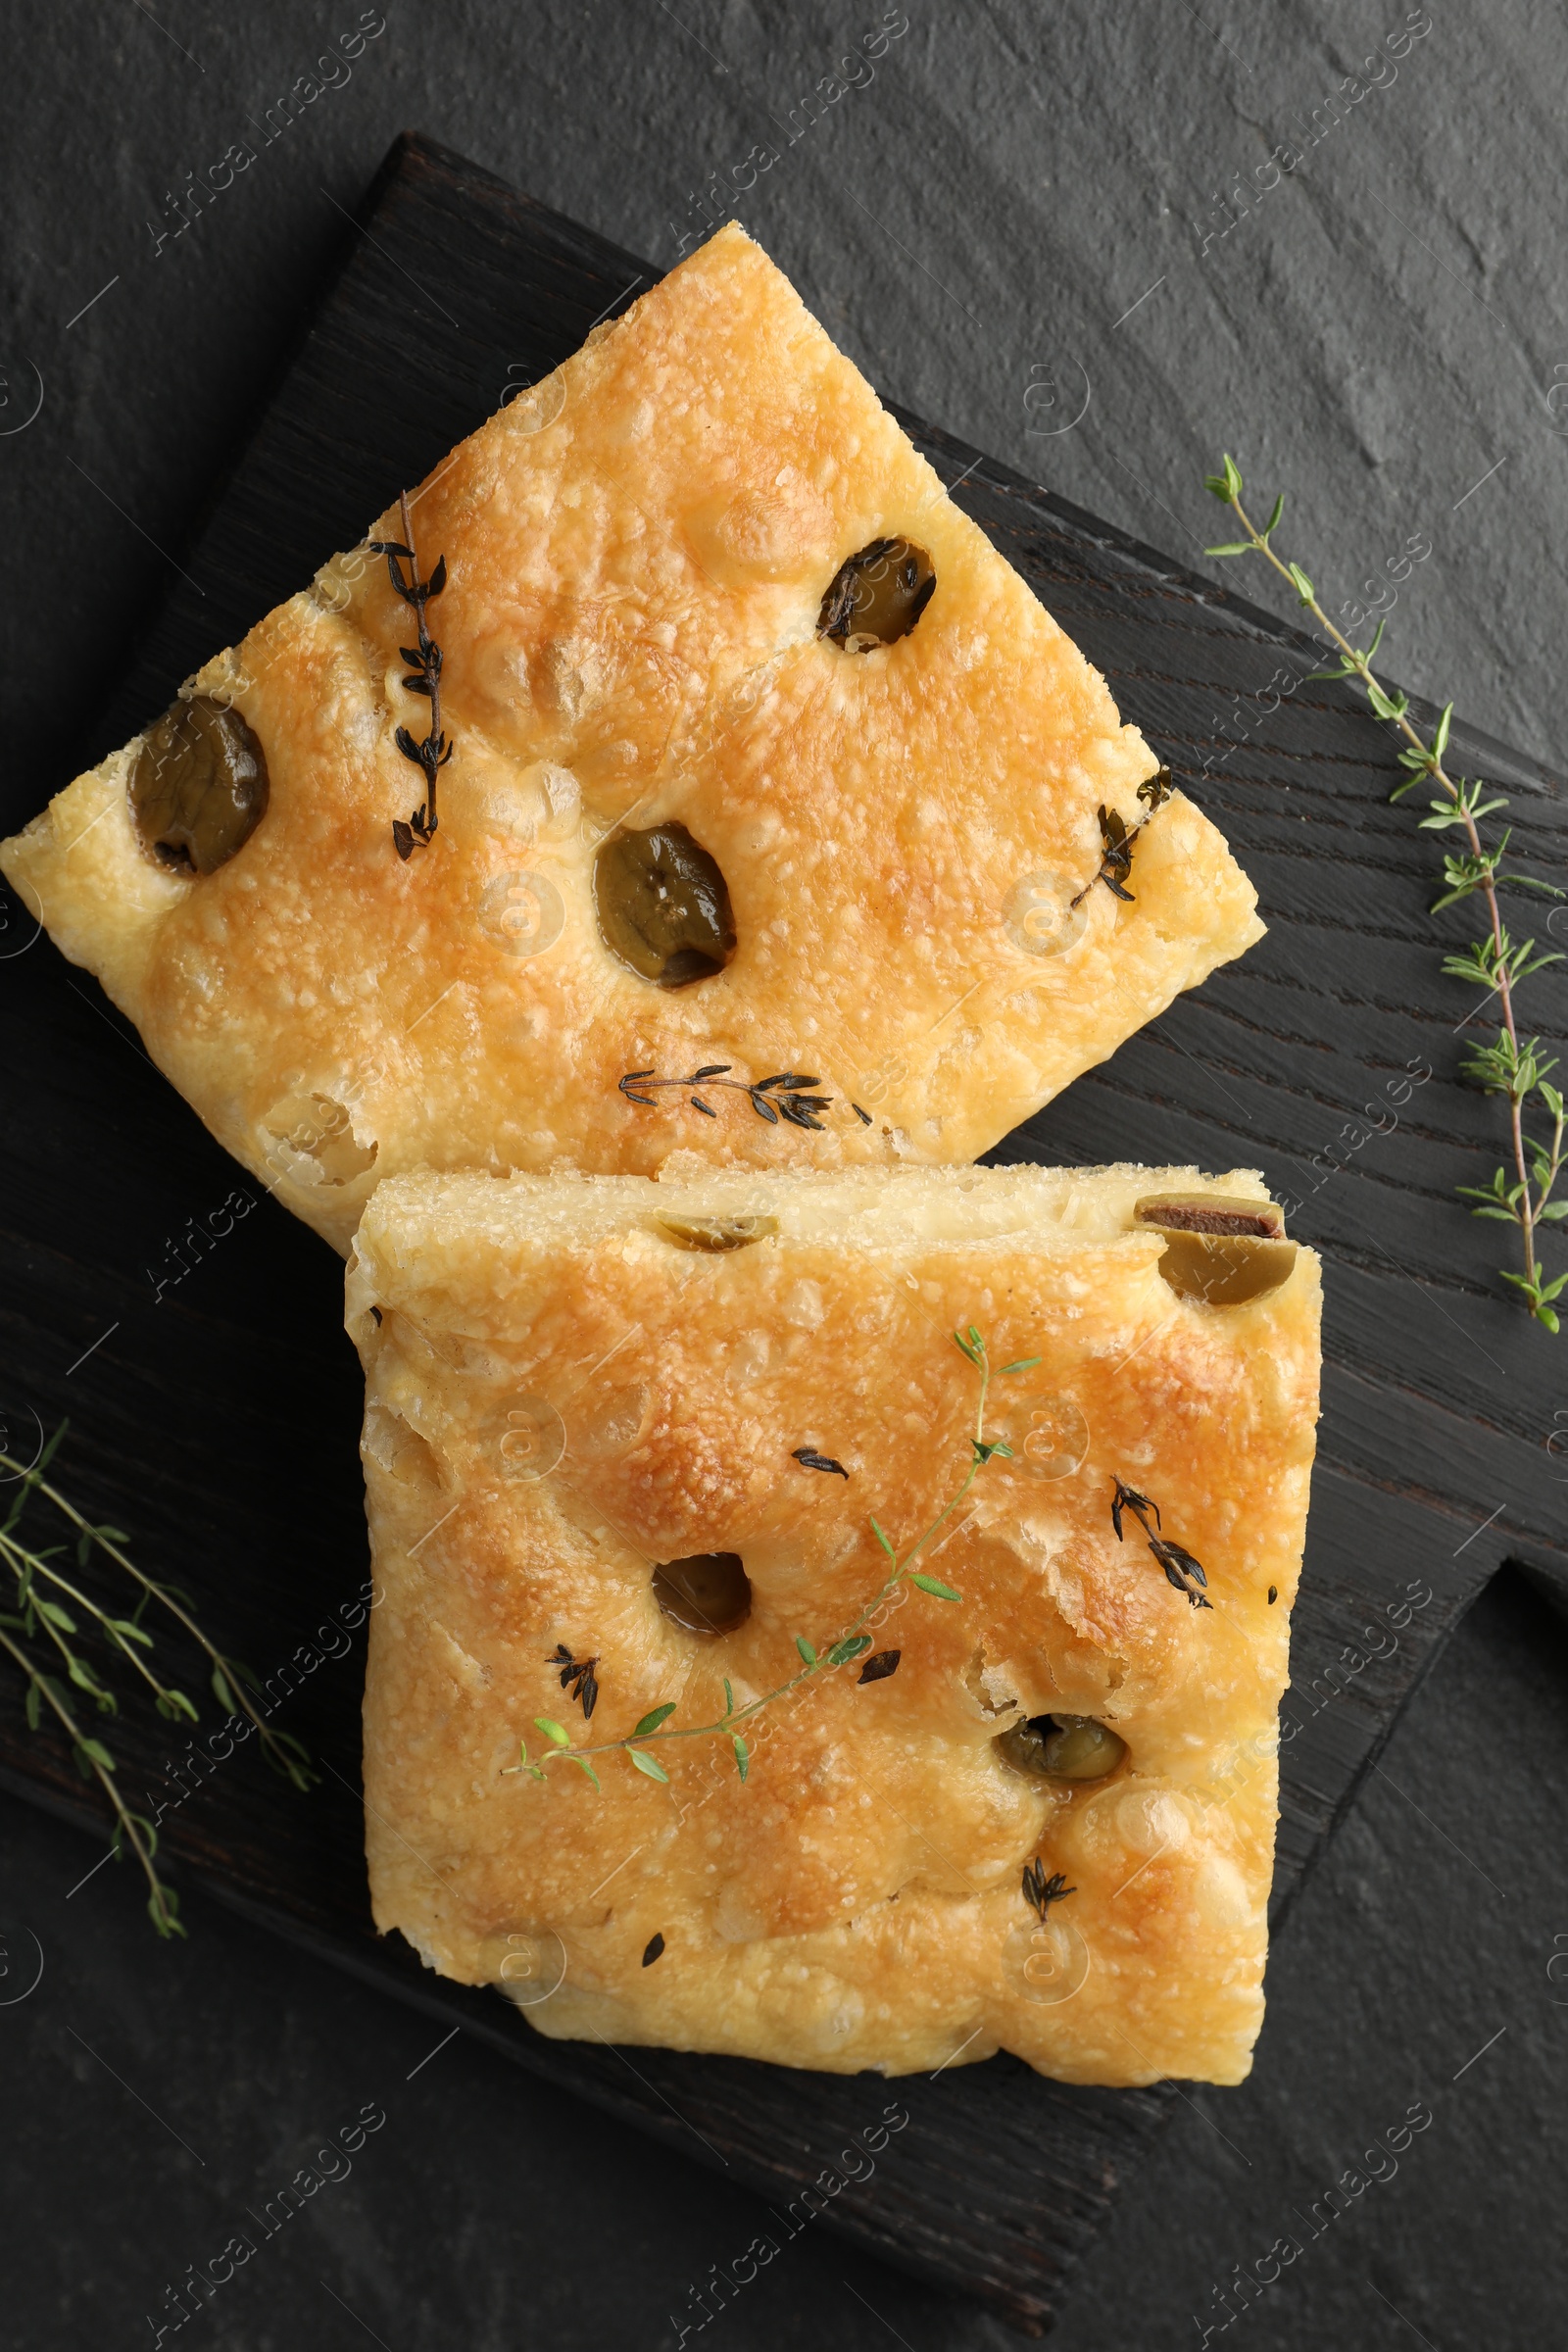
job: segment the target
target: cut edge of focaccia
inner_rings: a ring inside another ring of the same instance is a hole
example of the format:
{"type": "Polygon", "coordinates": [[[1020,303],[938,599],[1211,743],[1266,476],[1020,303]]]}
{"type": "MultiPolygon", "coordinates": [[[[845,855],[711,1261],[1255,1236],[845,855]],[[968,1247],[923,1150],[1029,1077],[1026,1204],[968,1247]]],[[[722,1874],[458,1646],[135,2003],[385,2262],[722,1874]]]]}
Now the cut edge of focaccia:
{"type": "MultiPolygon", "coordinates": [[[[181,689],[236,711],[265,751],[268,811],[229,860],[204,876],[166,870],[140,848],[126,798],[142,736],[76,780],[0,853],[0,866],[69,957],[92,970],[219,1141],[341,1250],[375,1182],[410,1166],[656,1171],[672,1150],[756,1167],[968,1161],[1261,933],[1254,893],[1211,822],[1178,792],[1152,816],[1137,795],[1156,761],[1089,663],[972,521],[760,250],[731,225],[452,453],[410,499],[421,569],[445,557],[448,584],[428,612],[443,655],[443,721],[457,751],[440,775],[440,832],[401,863],[391,834],[423,789],[395,735],[424,732],[429,707],[404,685],[414,618],[366,546],[338,559],[181,689]],[[618,961],[599,932],[595,861],[608,835],[685,824],[726,876],[739,942],[726,969],[667,991],[618,961]],[[891,532],[930,553],[936,592],[908,635],[858,654],[817,635],[823,593],[846,558],[891,532]],[[790,1070],[817,1077],[831,1104],[816,1128],[765,1120],[731,1090],[704,1116],[673,1087],[639,1108],[617,1090],[634,1068],[670,1080],[717,1062],[744,1083],[790,1070]],[[1100,808],[1137,827],[1127,899],[1100,882],[1100,808]]],[[[395,507],[368,535],[402,537],[395,507]]]]}
{"type": "Polygon", "coordinates": [[[663,1178],[410,1176],[380,1186],[362,1222],[348,1275],[348,1325],[367,1366],[365,1463],[376,1588],[364,1720],[367,1836],[374,1917],[447,1977],[502,1985],[545,2034],[712,2050],[837,2072],[927,2070],[1010,2049],[1047,2075],[1091,2083],[1242,2080],[1260,2022],[1277,1795],[1277,1740],[1317,1416],[1319,1266],[1301,1248],[1271,1290],[1227,1307],[1169,1285],[1160,1268],[1182,1237],[1138,1219],[1147,1195],[1200,1234],[1215,1202],[1251,1204],[1261,1234],[1279,1230],[1260,1178],[1174,1169],[898,1171],[761,1177],[685,1162],[663,1178]],[[823,1655],[884,1580],[873,1515],[902,1551],[938,1513],[968,1460],[978,1378],[951,1332],[981,1329],[993,1363],[1043,1360],[993,1382],[986,1436],[1007,1440],[923,1564],[960,1599],[906,1589],[870,1631],[898,1667],[865,1685],[853,1661],[753,1718],[744,1784],[725,1737],[655,1745],[667,1785],[601,1753],[598,1789],[564,1758],[532,1779],[548,1717],[578,1742],[618,1739],[661,1703],[698,1725],[799,1672],[798,1635],[823,1655]],[[995,1743],[1023,1721],[1056,1714],[1110,1726],[1127,1749],[1110,1778],[1072,1785],[1021,1770],[995,1743]],[[660,1610],[654,1568],[714,1551],[741,1556],[751,1615],[721,1636],[688,1632],[660,1610]],[[1119,1478],[1179,1564],[1170,1582],[1128,1507],[1118,1543],[1109,1511],[1119,1478]],[[1039,1919],[1022,1891],[1027,1865],[1067,1888],[1039,1919]],[[598,1689],[591,1724],[562,1674],[589,1659],[598,1689]],[[1208,1608],[1193,1606],[1189,1557],[1206,1569],[1208,1608]]]}

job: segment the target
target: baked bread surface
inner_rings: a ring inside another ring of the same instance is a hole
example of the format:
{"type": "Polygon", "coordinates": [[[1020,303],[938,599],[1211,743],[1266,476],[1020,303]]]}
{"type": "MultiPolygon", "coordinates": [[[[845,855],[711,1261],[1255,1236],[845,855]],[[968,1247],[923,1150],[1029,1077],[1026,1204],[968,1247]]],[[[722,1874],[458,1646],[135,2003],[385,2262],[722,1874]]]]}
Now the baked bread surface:
{"type": "Polygon", "coordinates": [[[348,1324],[367,1365],[365,1462],[376,1584],[365,1713],[367,1834],[374,1916],[447,1976],[514,1990],[544,2034],[724,2051],[828,2071],[931,2069],[1010,2049],[1050,2076],[1093,2083],[1242,2080],[1260,2022],[1277,1789],[1277,1734],[1317,1416],[1319,1271],[1309,1250],[1268,1295],[1223,1309],[1175,1295],[1159,1274],[1162,1236],[1132,1221],[1141,1195],[1198,1190],[1266,1200],[1259,1178],[1173,1169],[898,1171],[765,1177],[686,1161],[662,1178],[413,1176],[383,1182],[364,1217],[348,1273],[348,1324]],[[710,1722],[799,1671],[798,1635],[824,1652],[885,1580],[873,1514],[903,1554],[955,1492],[969,1460],[978,1377],[950,1335],[976,1324],[995,1366],[1039,1355],[1029,1372],[993,1380],[986,1434],[1015,1446],[979,1473],[963,1510],[918,1563],[961,1595],[954,1602],[903,1587],[870,1632],[897,1671],[862,1685],[860,1662],[819,1674],[750,1720],[744,1784],[725,1737],[652,1742],[668,1784],[642,1777],[619,1751],[596,1756],[600,1787],[560,1758],[542,1783],[509,1768],[544,1749],[535,1717],[561,1720],[578,1745],[614,1740],[667,1700],[673,1728],[710,1722]],[[996,1740],[1029,1716],[1095,1717],[1127,1743],[1121,1764],[1098,1784],[1044,1780],[1007,1762],[996,1740]],[[654,1566],[715,1550],[739,1553],[752,1586],[751,1615],[726,1635],[690,1633],[660,1610],[654,1566]],[[1130,1516],[1118,1543],[1109,1512],[1116,1479],[1159,1507],[1161,1531],[1207,1569],[1206,1610],[1172,1588],[1130,1516]],[[728,1251],[677,1247],[669,1226],[758,1216],[777,1229],[728,1251]],[[560,1684],[559,1648],[598,1663],[593,1720],[560,1684]],[[1030,1862],[1072,1887],[1039,1919],[1020,1889],[1030,1862]],[[847,1478],[800,1463],[802,1447],[842,1464],[847,1478]]]}
{"type": "MultiPolygon", "coordinates": [[[[270,781],[268,810],[240,851],[207,876],[165,870],[139,845],[126,798],[141,737],[79,778],[0,854],[0,864],[68,956],[91,969],[220,1141],[341,1250],[378,1179],[415,1166],[655,1171],[673,1149],[755,1167],[969,1161],[1260,932],[1253,892],[1209,820],[1178,793],[1137,837],[1128,904],[1098,883],[1101,805],[1135,826],[1154,759],[1087,662],[943,485],[759,247],[726,227],[540,386],[503,409],[437,466],[410,502],[421,572],[445,556],[448,585],[428,609],[454,759],[441,772],[436,842],[400,863],[390,833],[423,792],[395,731],[425,732],[429,708],[402,685],[415,618],[364,546],[338,559],[181,689],[233,707],[263,746],[270,781]],[[721,973],[666,991],[614,956],[595,919],[594,859],[609,835],[674,821],[716,859],[731,896],[738,945],[721,973]],[[860,653],[816,635],[823,594],[846,559],[884,537],[903,537],[932,558],[935,594],[907,636],[860,653]],[[820,1134],[767,1124],[732,1094],[705,1120],[675,1092],[637,1109],[616,1089],[633,1068],[673,1076],[722,1061],[744,1079],[806,1071],[834,1099],[820,1134]]],[[[395,508],[367,536],[401,539],[395,508]]]]}

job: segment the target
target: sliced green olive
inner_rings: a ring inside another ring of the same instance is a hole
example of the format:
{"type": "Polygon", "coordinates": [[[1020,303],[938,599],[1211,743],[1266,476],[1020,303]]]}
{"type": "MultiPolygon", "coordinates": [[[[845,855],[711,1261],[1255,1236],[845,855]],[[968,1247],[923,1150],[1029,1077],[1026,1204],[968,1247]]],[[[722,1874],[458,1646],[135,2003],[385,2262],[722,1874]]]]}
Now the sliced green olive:
{"type": "Polygon", "coordinates": [[[1109,1727],[1093,1717],[1060,1714],[1036,1717],[1000,1735],[994,1743],[1015,1768],[1038,1776],[1078,1782],[1103,1779],[1116,1770],[1127,1752],[1125,1742],[1109,1727]]]}
{"type": "Polygon", "coordinates": [[[851,651],[865,652],[877,644],[891,644],[913,630],[934,591],[937,577],[927,553],[900,538],[881,538],[847,559],[824,594],[818,617],[818,633],[851,651]]]}
{"type": "Polygon", "coordinates": [[[1214,1236],[1276,1239],[1284,1237],[1284,1212],[1271,1200],[1258,1200],[1205,1191],[1144,1196],[1134,1205],[1135,1220],[1170,1231],[1186,1231],[1214,1236]]]}
{"type": "Polygon", "coordinates": [[[1161,1277],[1178,1296],[1204,1304],[1227,1307],[1265,1295],[1286,1282],[1297,1258],[1297,1244],[1285,1238],[1283,1213],[1274,1202],[1200,1192],[1142,1197],[1134,1205],[1135,1221],[1163,1232],[1167,1246],[1158,1265],[1161,1277]]]}
{"type": "Polygon", "coordinates": [[[1198,1302],[1220,1307],[1242,1303],[1279,1288],[1291,1274],[1298,1255],[1298,1244],[1285,1239],[1226,1238],[1179,1231],[1167,1237],[1167,1247],[1159,1262],[1159,1271],[1166,1284],[1179,1296],[1198,1302]]]}
{"type": "Polygon", "coordinates": [[[689,1556],[655,1566],[652,1589],[663,1614],[686,1631],[714,1636],[733,1632],[751,1615],[752,1588],[740,1555],[732,1552],[715,1552],[689,1556]]]}
{"type": "Polygon", "coordinates": [[[270,790],[267,761],[259,740],[238,712],[211,698],[176,701],[146,732],[128,782],[130,806],[143,851],[169,869],[207,876],[238,853],[267,810],[270,790]]]}
{"type": "Polygon", "coordinates": [[[779,1220],[769,1214],[753,1214],[730,1216],[662,1217],[656,1222],[663,1237],[682,1250],[713,1253],[736,1250],[777,1233],[779,1220]]]}
{"type": "Polygon", "coordinates": [[[667,988],[681,987],[721,972],[735,949],[736,933],[727,886],[717,863],[681,824],[670,822],[640,832],[617,832],[599,849],[594,871],[595,902],[601,934],[612,953],[641,976],[667,988]]]}

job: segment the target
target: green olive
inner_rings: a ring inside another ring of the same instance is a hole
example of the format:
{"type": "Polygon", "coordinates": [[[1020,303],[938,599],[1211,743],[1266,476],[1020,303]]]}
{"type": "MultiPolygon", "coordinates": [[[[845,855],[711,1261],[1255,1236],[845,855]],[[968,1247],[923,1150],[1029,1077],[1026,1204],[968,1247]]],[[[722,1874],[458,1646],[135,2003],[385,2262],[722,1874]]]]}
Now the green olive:
{"type": "Polygon", "coordinates": [[[666,988],[678,988],[721,972],[735,949],[736,933],[726,882],[716,862],[680,823],[670,822],[644,831],[615,833],[599,851],[594,869],[595,901],[601,934],[612,952],[639,975],[666,988]]]}
{"type": "Polygon", "coordinates": [[[716,1636],[734,1631],[751,1615],[752,1588],[740,1555],[732,1552],[715,1552],[689,1556],[655,1566],[652,1589],[663,1614],[688,1632],[716,1636]]]}
{"type": "Polygon", "coordinates": [[[929,555],[902,538],[881,538],[847,559],[824,594],[818,617],[818,633],[850,651],[867,652],[876,644],[890,644],[911,632],[933,595],[937,579],[929,555]]]}
{"type": "Polygon", "coordinates": [[[1179,1297],[1220,1308],[1242,1303],[1279,1288],[1293,1272],[1298,1246],[1291,1240],[1215,1236],[1184,1231],[1170,1234],[1158,1267],[1161,1277],[1179,1297]]]}
{"type": "Polygon", "coordinates": [[[1092,1717],[1058,1714],[1036,1717],[1000,1735],[995,1743],[1013,1767],[1038,1776],[1074,1781],[1102,1780],[1116,1770],[1127,1752],[1125,1742],[1108,1726],[1092,1717]]]}
{"type": "Polygon", "coordinates": [[[1143,1196],[1134,1204],[1134,1220],[1169,1231],[1186,1231],[1218,1237],[1283,1238],[1284,1213],[1273,1200],[1222,1195],[1213,1190],[1143,1196]]]}
{"type": "Polygon", "coordinates": [[[129,799],[142,848],[151,858],[172,870],[209,875],[236,854],[265,815],[269,800],[268,766],[261,743],[237,711],[210,698],[199,697],[175,703],[146,731],[129,778],[129,799]]]}
{"type": "Polygon", "coordinates": [[[1162,1279],[1180,1297],[1212,1306],[1231,1306],[1267,1294],[1286,1282],[1296,1262],[1297,1245],[1285,1238],[1283,1213],[1274,1202],[1201,1192],[1142,1197],[1134,1205],[1135,1222],[1162,1231],[1167,1245],[1158,1266],[1162,1279]]]}
{"type": "Polygon", "coordinates": [[[710,1253],[726,1252],[741,1249],[778,1232],[778,1220],[769,1214],[730,1216],[660,1217],[657,1222],[662,1235],[680,1249],[710,1253]]]}

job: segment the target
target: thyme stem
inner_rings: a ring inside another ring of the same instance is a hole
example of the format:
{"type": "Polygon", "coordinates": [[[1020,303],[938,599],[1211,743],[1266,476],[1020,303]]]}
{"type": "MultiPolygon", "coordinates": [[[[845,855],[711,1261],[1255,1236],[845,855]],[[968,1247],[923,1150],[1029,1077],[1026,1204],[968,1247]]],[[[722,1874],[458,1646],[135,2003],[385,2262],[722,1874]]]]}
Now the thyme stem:
{"type": "MultiPolygon", "coordinates": [[[[1536,1039],[1521,1045],[1514,1001],[1515,981],[1560,957],[1549,954],[1529,961],[1533,941],[1516,950],[1501,917],[1496,878],[1508,836],[1490,854],[1483,845],[1477,818],[1505,804],[1500,798],[1483,806],[1465,778],[1452,778],[1444,762],[1453,704],[1447,704],[1429,742],[1410,721],[1405,696],[1387,692],[1372,666],[1383,630],[1381,620],[1368,650],[1357,648],[1329,617],[1300,564],[1281,559],[1270,543],[1285,502],[1277,499],[1269,523],[1260,530],[1242,504],[1242,476],[1227,454],[1224,474],[1206,478],[1211,493],[1234,512],[1248,536],[1244,543],[1205,550],[1214,557],[1260,553],[1341,652],[1341,669],[1322,674],[1357,678],[1376,716],[1394,722],[1409,748],[1399,760],[1410,775],[1392,797],[1398,799],[1422,774],[1431,778],[1446,796],[1446,807],[1437,803],[1427,826],[1462,825],[1469,858],[1446,860],[1446,889],[1434,910],[1479,891],[1484,900],[1490,940],[1466,957],[1446,957],[1444,968],[1452,975],[1490,979],[1499,1004],[1502,1044],[1477,1052],[1466,1072],[1508,1100],[1510,1153],[1515,1181],[1509,1184],[1500,1168],[1491,1190],[1462,1186],[1459,1191],[1483,1203],[1472,1213],[1501,1217],[1519,1228],[1524,1273],[1503,1272],[1503,1279],[1521,1291],[1532,1315],[1554,1333],[1560,1321],[1551,1303],[1568,1282],[1568,1274],[1544,1283],[1538,1253],[1538,1228],[1545,1218],[1562,1216],[1565,1204],[1550,1201],[1563,1163],[1563,1098],[1544,1079],[1556,1063],[1538,1059],[1536,1039]],[[1524,1103],[1540,1090],[1555,1124],[1550,1150],[1534,1144],[1524,1127],[1524,1103]]],[[[1565,894],[1527,876],[1513,879],[1560,898],[1565,894]]]]}
{"type": "Polygon", "coordinates": [[[117,1820],[116,1849],[123,1838],[130,1845],[149,1885],[148,1912],[161,1936],[187,1934],[176,1915],[177,1897],[159,1878],[153,1860],[157,1835],[149,1823],[146,1842],[141,1834],[141,1818],[132,1814],[119,1791],[112,1760],[106,1764],[100,1742],[89,1740],[49,1677],[43,1675],[23,1647],[0,1625],[0,1645],[20,1666],[40,1702],[48,1705],[71,1740],[74,1754],[89,1768],[107,1794],[117,1820]]]}
{"type": "Polygon", "coordinates": [[[49,1566],[46,1557],[20,1547],[5,1529],[0,1529],[0,1556],[12,1567],[24,1592],[30,1581],[40,1575],[57,1589],[67,1593],[97,1623],[106,1641],[135,1668],[160,1701],[172,1712],[188,1711],[190,1720],[196,1720],[195,1711],[183,1694],[166,1687],[108,1612],[71,1581],[49,1566]]]}
{"type": "MultiPolygon", "coordinates": [[[[427,628],[425,597],[420,596],[416,603],[418,647],[429,687],[431,713],[429,735],[439,752],[441,740],[441,664],[430,661],[435,648],[427,628]]],[[[435,756],[424,762],[427,783],[426,833],[433,834],[437,828],[436,796],[440,759],[435,756]]],[[[416,583],[418,575],[408,492],[400,491],[400,509],[406,544],[411,551],[411,571],[416,583]]]]}
{"type": "Polygon", "coordinates": [[[404,689],[427,698],[431,711],[430,728],[421,743],[402,724],[395,730],[395,742],[403,756],[421,768],[427,796],[408,820],[393,820],[393,842],[400,859],[406,862],[416,847],[428,849],[438,829],[436,801],[439,769],[451,759],[453,747],[442,732],[440,695],[443,656],[427,629],[426,611],[428,600],[443,593],[448,580],[444,556],[438,560],[429,577],[421,581],[415,545],[408,492],[400,492],[400,511],[405,539],[403,543],[371,541],[368,547],[386,558],[390,582],[395,594],[416,612],[417,630],[416,647],[398,649],[416,673],[403,679],[404,689]],[[409,577],[404,579],[402,564],[408,562],[409,577]]]}
{"type": "MultiPolygon", "coordinates": [[[[172,1591],[141,1571],[103,1529],[93,1526],[42,1476],[42,1464],[28,1471],[8,1454],[0,1450],[0,1467],[23,1476],[23,1492],[3,1532],[7,1537],[16,1523],[26,1493],[36,1489],[85,1537],[89,1539],[151,1598],[157,1600],[181,1626],[207,1656],[224,1690],[214,1689],[222,1703],[225,1690],[233,1712],[245,1714],[260,1738],[263,1752],[273,1767],[284,1773],[298,1789],[308,1789],[315,1778],[284,1737],[270,1729],[246,1693],[244,1669],[216,1648],[172,1591]]],[[[24,1554],[39,1568],[36,1554],[24,1554]]]]}

